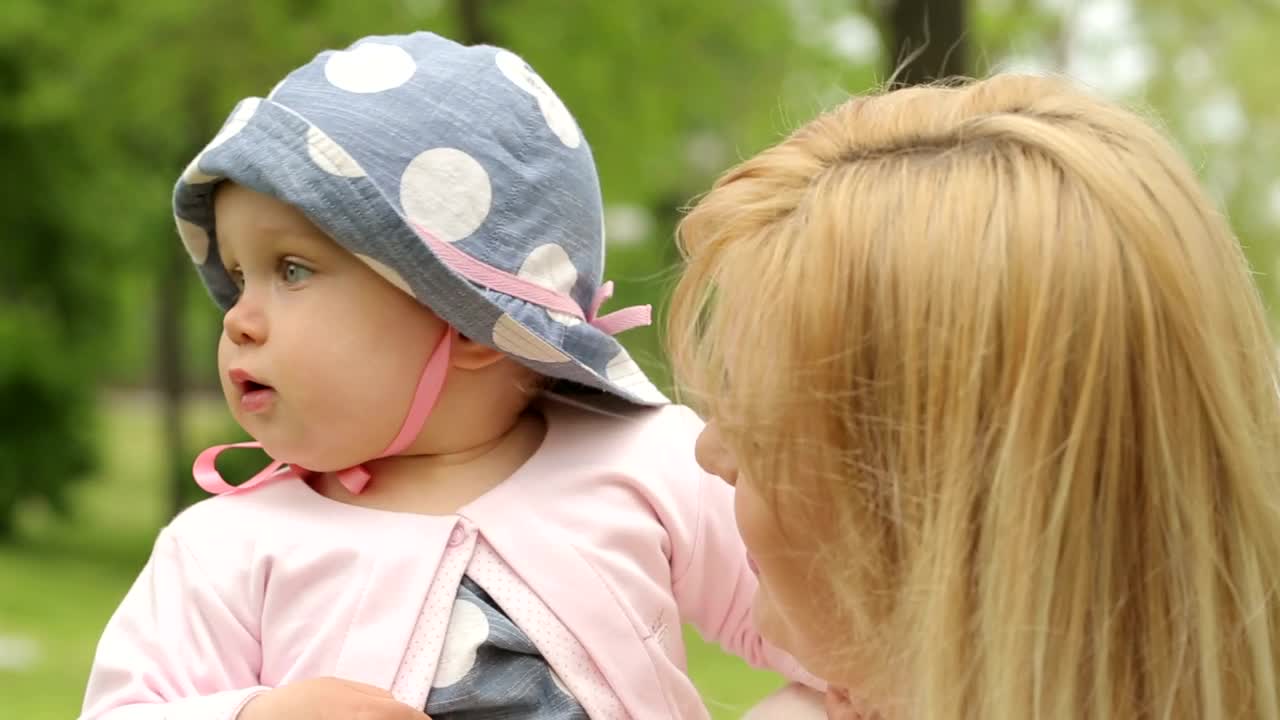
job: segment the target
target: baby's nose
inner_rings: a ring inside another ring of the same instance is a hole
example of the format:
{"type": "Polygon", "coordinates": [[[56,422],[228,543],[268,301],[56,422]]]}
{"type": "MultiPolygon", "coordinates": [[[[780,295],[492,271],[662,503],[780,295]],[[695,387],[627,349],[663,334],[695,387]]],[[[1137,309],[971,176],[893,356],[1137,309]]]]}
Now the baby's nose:
{"type": "Polygon", "coordinates": [[[224,333],[235,345],[258,344],[265,340],[267,325],[265,315],[257,304],[242,295],[232,307],[225,314],[223,320],[224,333]]]}

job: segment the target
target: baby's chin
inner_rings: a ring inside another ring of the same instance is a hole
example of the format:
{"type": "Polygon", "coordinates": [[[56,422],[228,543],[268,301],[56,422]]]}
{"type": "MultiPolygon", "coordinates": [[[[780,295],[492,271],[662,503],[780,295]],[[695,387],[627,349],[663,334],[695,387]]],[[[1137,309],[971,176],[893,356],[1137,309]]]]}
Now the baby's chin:
{"type": "Polygon", "coordinates": [[[328,447],[319,447],[313,443],[298,443],[271,439],[269,433],[264,433],[257,440],[262,443],[263,449],[270,457],[302,470],[319,473],[335,472],[359,465],[372,459],[372,455],[366,455],[352,449],[328,447]]]}
{"type": "Polygon", "coordinates": [[[358,466],[370,459],[359,460],[351,459],[334,459],[330,457],[310,455],[303,453],[289,455],[293,459],[279,458],[296,468],[314,473],[334,473],[358,466]]]}

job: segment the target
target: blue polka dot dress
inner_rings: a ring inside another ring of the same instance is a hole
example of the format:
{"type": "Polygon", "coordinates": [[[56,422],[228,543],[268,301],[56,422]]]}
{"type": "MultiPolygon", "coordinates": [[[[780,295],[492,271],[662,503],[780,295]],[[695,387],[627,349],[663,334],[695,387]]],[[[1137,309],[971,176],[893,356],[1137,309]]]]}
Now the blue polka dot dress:
{"type": "Polygon", "coordinates": [[[464,577],[458,591],[435,680],[425,707],[427,714],[435,720],[503,719],[540,720],[587,720],[588,714],[562,684],[528,636],[520,630],[485,591],[469,578],[464,577]]]}

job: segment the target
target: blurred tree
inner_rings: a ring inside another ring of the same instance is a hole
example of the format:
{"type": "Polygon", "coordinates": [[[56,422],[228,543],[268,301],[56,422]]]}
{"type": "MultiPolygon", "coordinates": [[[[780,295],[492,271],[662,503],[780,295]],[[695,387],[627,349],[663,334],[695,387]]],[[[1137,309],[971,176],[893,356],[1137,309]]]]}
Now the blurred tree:
{"type": "MultiPolygon", "coordinates": [[[[611,246],[608,275],[620,283],[615,303],[662,302],[674,262],[670,238],[681,208],[728,165],[770,143],[819,110],[874,85],[914,51],[922,50],[898,78],[903,81],[1003,67],[1057,69],[1113,82],[1137,66],[1137,80],[1117,92],[1145,100],[1161,113],[1228,206],[1256,267],[1270,273],[1275,257],[1271,236],[1280,217],[1280,187],[1275,172],[1280,145],[1274,101],[1280,76],[1256,71],[1277,32],[1275,13],[1260,1],[1221,6],[1204,0],[1113,0],[973,2],[908,0],[788,0],[561,4],[520,0],[324,0],[251,3],[234,11],[194,0],[85,0],[57,11],[41,0],[9,0],[0,16],[0,148],[23,174],[6,176],[0,216],[21,241],[7,245],[0,273],[0,325],[46,325],[37,367],[68,387],[106,375],[115,384],[165,388],[172,506],[187,503],[192,439],[182,423],[185,391],[214,388],[213,362],[218,316],[191,275],[171,227],[168,198],[175,177],[241,96],[264,95],[279,77],[323,48],[344,46],[362,35],[429,29],[457,38],[498,42],[525,56],[563,97],[591,142],[601,173],[611,246]]],[[[622,336],[643,366],[661,380],[666,375],[657,330],[647,327],[622,336]]],[[[6,341],[29,333],[11,329],[0,346],[0,380],[20,365],[6,341]]]]}
{"type": "MultiPolygon", "coordinates": [[[[134,3],[87,0],[60,22],[50,41],[75,50],[75,62],[49,81],[48,99],[76,112],[93,107],[95,122],[76,127],[93,158],[93,180],[112,189],[109,203],[87,203],[79,212],[109,211],[114,219],[108,246],[127,261],[115,277],[122,304],[137,311],[127,316],[130,336],[155,348],[148,356],[127,343],[118,379],[138,379],[163,390],[171,504],[176,509],[190,500],[190,447],[182,411],[186,386],[211,386],[216,315],[195,291],[171,228],[167,201],[172,181],[241,96],[263,95],[282,74],[325,47],[343,47],[362,35],[425,28],[463,39],[500,42],[527,57],[573,108],[596,151],[608,205],[635,209],[646,227],[610,260],[610,273],[622,282],[617,303],[644,302],[665,294],[663,273],[670,264],[670,227],[681,203],[705,186],[737,148],[757,148],[787,129],[789,112],[808,115],[843,82],[862,84],[870,65],[842,69],[825,34],[810,43],[795,43],[796,23],[782,0],[741,5],[725,1],[691,5],[673,0],[629,6],[590,3],[556,13],[545,3],[511,0],[480,2],[381,1],[358,4],[327,0],[305,3],[256,3],[235,14],[192,0],[140,0],[134,3]],[[139,300],[148,287],[152,301],[139,300]]],[[[623,338],[650,371],[664,375],[656,332],[649,328],[623,338]]]]}
{"type": "MultiPolygon", "coordinates": [[[[73,37],[94,37],[93,28],[109,25],[119,30],[109,42],[89,43],[82,53],[82,62],[67,83],[83,105],[97,108],[106,122],[84,129],[98,156],[99,170],[121,188],[113,209],[124,221],[113,228],[120,252],[132,261],[119,277],[136,292],[150,286],[150,357],[134,358],[154,370],[144,375],[160,394],[164,422],[162,427],[169,506],[173,513],[200,496],[191,481],[192,443],[184,415],[188,386],[214,387],[213,362],[218,317],[202,291],[190,292],[195,283],[187,257],[176,240],[168,202],[170,188],[183,167],[213,135],[236,100],[247,95],[264,95],[278,78],[322,48],[346,45],[361,34],[395,31],[421,20],[411,3],[354,6],[334,0],[253,4],[236,13],[192,0],[149,0],[126,4],[101,0],[85,3],[81,12],[69,18],[73,37]],[[146,82],[118,83],[120,77],[145,78],[146,82]]],[[[232,476],[241,478],[260,455],[239,452],[226,460],[232,476]]],[[[228,435],[242,436],[231,427],[228,435]]]]}
{"type": "Polygon", "coordinates": [[[1062,72],[1094,89],[1145,109],[1179,144],[1227,214],[1257,275],[1257,283],[1273,311],[1278,300],[1276,231],[1280,228],[1280,141],[1280,74],[1259,71],[1280,33],[1280,6],[1271,0],[1254,0],[1224,4],[1200,0],[1079,0],[1067,3],[1014,0],[1004,3],[974,3],[975,45],[984,49],[975,71],[981,74],[991,69],[1062,72]]]}
{"type": "Polygon", "coordinates": [[[965,76],[970,72],[968,62],[968,0],[891,0],[886,10],[890,36],[889,73],[897,73],[895,80],[901,84],[910,85],[951,77],[965,76]]]}
{"type": "Polygon", "coordinates": [[[1280,74],[1265,70],[1280,34],[1280,5],[1271,0],[1253,0],[1223,4],[1192,0],[1167,3],[1154,0],[1136,0],[1130,12],[1120,13],[1112,22],[1125,28],[1120,34],[1128,49],[1108,54],[1115,66],[1131,66],[1137,81],[1126,92],[1156,111],[1171,134],[1178,140],[1226,212],[1257,275],[1258,283],[1273,311],[1280,296],[1275,236],[1280,224],[1280,74]]]}
{"type": "MultiPolygon", "coordinates": [[[[577,118],[595,153],[606,201],[610,246],[607,274],[619,284],[615,304],[655,303],[659,319],[677,263],[672,240],[674,227],[684,205],[707,188],[725,167],[773,142],[822,107],[848,94],[845,89],[866,87],[878,71],[878,53],[843,55],[837,51],[841,39],[833,29],[864,18],[845,0],[762,0],[758,2],[658,0],[642,3],[579,3],[572,13],[550,11],[549,4],[523,0],[492,2],[490,22],[498,37],[518,51],[555,87],[577,118]]],[[[658,326],[633,330],[620,337],[637,360],[662,386],[668,377],[658,326]]]]}
{"type": "Polygon", "coordinates": [[[9,9],[14,13],[0,28],[0,136],[0,156],[6,160],[7,171],[0,175],[0,224],[10,236],[0,256],[0,542],[13,536],[18,505],[29,500],[43,501],[59,512],[67,510],[67,488],[93,467],[91,407],[98,353],[104,346],[104,290],[110,270],[99,247],[76,215],[66,212],[65,202],[76,193],[94,191],[84,180],[85,165],[67,139],[73,119],[38,104],[43,66],[57,51],[42,40],[39,9],[19,4],[9,9]]]}

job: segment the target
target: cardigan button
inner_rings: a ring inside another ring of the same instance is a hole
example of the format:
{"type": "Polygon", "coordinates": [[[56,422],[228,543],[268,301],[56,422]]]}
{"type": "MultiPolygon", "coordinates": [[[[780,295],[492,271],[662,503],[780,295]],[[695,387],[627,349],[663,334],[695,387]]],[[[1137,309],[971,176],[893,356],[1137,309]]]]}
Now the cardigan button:
{"type": "Polygon", "coordinates": [[[466,538],[466,533],[460,525],[456,525],[452,530],[447,543],[449,547],[456,547],[462,544],[466,538]]]}

